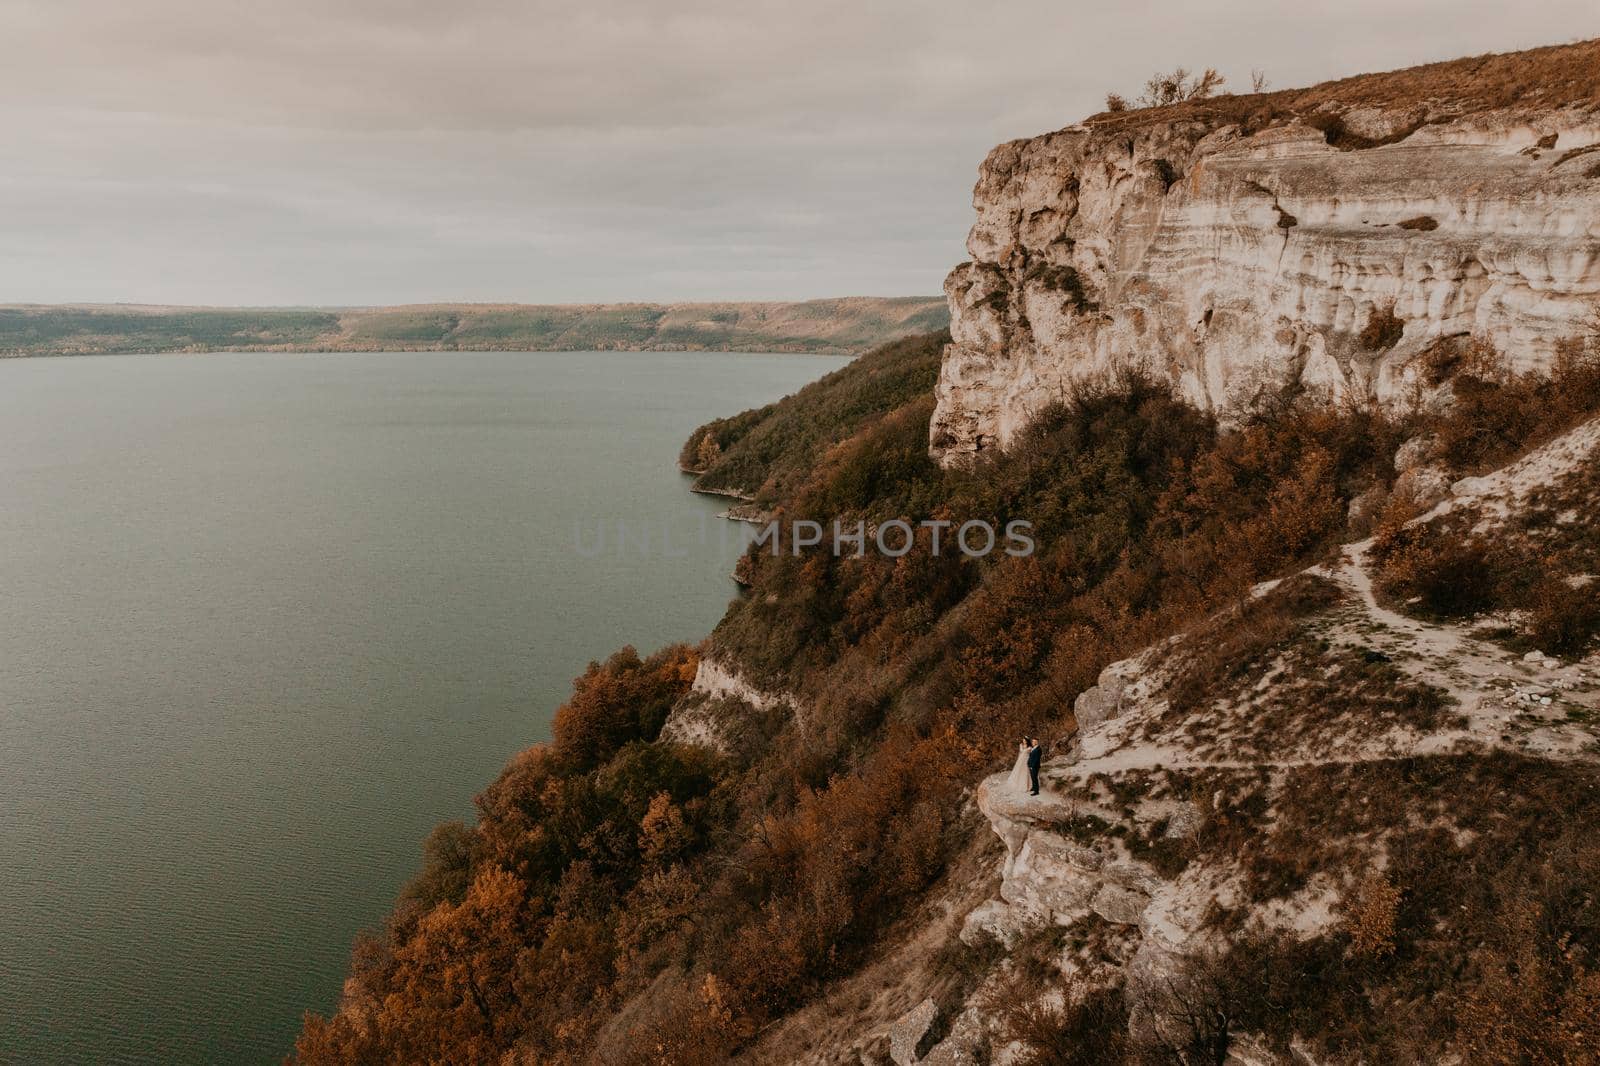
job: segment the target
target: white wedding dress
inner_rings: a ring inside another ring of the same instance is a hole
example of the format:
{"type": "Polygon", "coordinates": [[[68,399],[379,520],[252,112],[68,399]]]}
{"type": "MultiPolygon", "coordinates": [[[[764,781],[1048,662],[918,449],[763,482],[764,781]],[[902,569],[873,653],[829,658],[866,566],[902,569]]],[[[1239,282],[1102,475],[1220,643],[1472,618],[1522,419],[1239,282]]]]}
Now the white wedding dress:
{"type": "Polygon", "coordinates": [[[1023,743],[1019,748],[1018,756],[1006,782],[1007,791],[1027,794],[1030,790],[1030,781],[1027,762],[1029,748],[1023,743]]]}

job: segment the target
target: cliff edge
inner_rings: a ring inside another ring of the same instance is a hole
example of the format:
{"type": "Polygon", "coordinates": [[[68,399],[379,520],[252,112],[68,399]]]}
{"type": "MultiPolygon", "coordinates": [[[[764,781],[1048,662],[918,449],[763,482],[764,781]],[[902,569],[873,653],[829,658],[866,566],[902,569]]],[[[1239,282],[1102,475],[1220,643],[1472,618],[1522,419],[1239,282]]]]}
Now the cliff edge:
{"type": "Polygon", "coordinates": [[[946,279],[954,339],[943,357],[931,449],[943,463],[1010,442],[1031,417],[1082,379],[1135,365],[1174,381],[1188,401],[1224,412],[1283,384],[1395,405],[1419,395],[1418,355],[1441,338],[1471,335],[1514,355],[1518,369],[1548,367],[1559,342],[1581,333],[1600,283],[1600,41],[1461,61],[1279,93],[1227,98],[1095,118],[1075,127],[999,146],[983,161],[972,200],[978,216],[966,243],[971,258],[946,279]]]}

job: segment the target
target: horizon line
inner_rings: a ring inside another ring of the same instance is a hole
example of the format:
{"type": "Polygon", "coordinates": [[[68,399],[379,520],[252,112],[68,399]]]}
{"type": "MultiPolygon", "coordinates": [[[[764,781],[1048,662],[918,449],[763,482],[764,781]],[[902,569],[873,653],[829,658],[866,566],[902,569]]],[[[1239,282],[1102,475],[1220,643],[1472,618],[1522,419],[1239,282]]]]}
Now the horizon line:
{"type": "Polygon", "coordinates": [[[859,300],[892,301],[946,301],[944,294],[910,294],[896,295],[851,294],[791,299],[727,299],[705,298],[670,300],[631,299],[554,301],[542,302],[506,300],[435,300],[389,303],[350,303],[218,304],[129,301],[70,301],[60,302],[22,301],[0,302],[0,310],[39,309],[101,309],[105,308],[151,310],[294,310],[351,311],[441,307],[600,307],[643,306],[678,307],[683,306],[801,304],[859,300]]]}

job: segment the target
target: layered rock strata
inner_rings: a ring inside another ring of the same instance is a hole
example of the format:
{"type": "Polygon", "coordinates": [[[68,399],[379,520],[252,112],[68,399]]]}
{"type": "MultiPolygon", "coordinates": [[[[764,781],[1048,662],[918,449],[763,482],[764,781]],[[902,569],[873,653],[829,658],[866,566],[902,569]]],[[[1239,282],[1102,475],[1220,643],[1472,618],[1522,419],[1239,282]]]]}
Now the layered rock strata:
{"type": "Polygon", "coordinates": [[[1417,356],[1442,336],[1482,337],[1524,369],[1548,366],[1560,342],[1587,329],[1600,284],[1600,119],[1580,107],[1533,114],[1488,112],[1443,122],[1421,109],[1367,109],[1338,116],[1339,137],[1299,119],[1257,131],[1207,118],[1077,127],[998,146],[982,164],[973,199],[978,216],[966,243],[970,256],[946,280],[954,338],[943,359],[931,432],[932,453],[946,463],[1010,442],[1042,407],[1067,396],[1077,381],[1136,366],[1173,381],[1189,401],[1227,413],[1263,390],[1295,382],[1334,398],[1354,396],[1398,405],[1416,397],[1421,377],[1417,356]]]}

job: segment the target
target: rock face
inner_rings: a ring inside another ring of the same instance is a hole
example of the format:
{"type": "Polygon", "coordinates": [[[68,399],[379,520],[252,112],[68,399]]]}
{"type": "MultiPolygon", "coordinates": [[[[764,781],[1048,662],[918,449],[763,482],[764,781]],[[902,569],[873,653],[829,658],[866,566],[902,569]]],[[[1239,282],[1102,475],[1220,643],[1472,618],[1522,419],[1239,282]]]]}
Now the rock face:
{"type": "Polygon", "coordinates": [[[745,719],[752,714],[760,715],[776,712],[795,712],[797,703],[787,694],[763,691],[752,684],[735,669],[705,655],[700,660],[690,689],[671,710],[660,734],[662,740],[708,747],[726,753],[739,732],[745,719]]]}
{"type": "Polygon", "coordinates": [[[923,1001],[891,1027],[889,1034],[890,1057],[897,1066],[909,1066],[923,1058],[936,1042],[934,1033],[939,1011],[932,998],[923,1001]]]}
{"type": "Polygon", "coordinates": [[[952,1019],[944,1019],[934,999],[928,997],[893,1024],[888,1031],[889,1059],[898,1066],[976,1066],[989,1060],[988,1052],[990,1041],[984,1017],[977,1009],[968,1008],[952,1019]]]}
{"type": "Polygon", "coordinates": [[[1069,804],[1047,793],[1037,797],[1009,794],[1002,778],[990,778],[980,785],[976,802],[1007,847],[1000,898],[1011,907],[1013,920],[1026,923],[1066,925],[1092,913],[1113,924],[1138,924],[1160,882],[1147,865],[1127,858],[1112,842],[1081,843],[1058,829],[1074,816],[1069,804]]]}
{"type": "Polygon", "coordinates": [[[760,710],[765,710],[787,701],[786,697],[761,691],[745,680],[736,670],[708,657],[702,657],[699,663],[690,691],[708,698],[737,700],[760,710]]]}
{"type": "Polygon", "coordinates": [[[1451,121],[1420,108],[1346,110],[1336,124],[1308,115],[1252,132],[1239,123],[1206,117],[1080,126],[999,146],[981,165],[966,262],[946,280],[954,338],[943,359],[931,432],[931,452],[945,464],[1010,441],[1041,407],[1065,397],[1075,381],[1134,365],[1169,379],[1198,407],[1227,412],[1263,389],[1296,382],[1330,397],[1373,397],[1393,404],[1414,395],[1417,355],[1440,337],[1471,335],[1490,341],[1522,369],[1548,365],[1559,341],[1583,331],[1600,286],[1600,154],[1574,151],[1600,145],[1600,117],[1587,108],[1481,112],[1451,121]]]}

